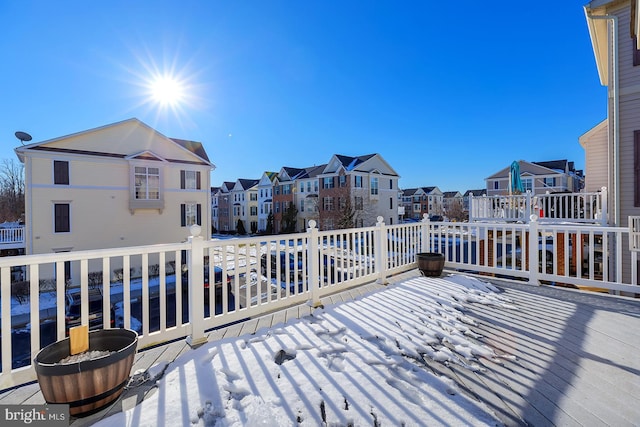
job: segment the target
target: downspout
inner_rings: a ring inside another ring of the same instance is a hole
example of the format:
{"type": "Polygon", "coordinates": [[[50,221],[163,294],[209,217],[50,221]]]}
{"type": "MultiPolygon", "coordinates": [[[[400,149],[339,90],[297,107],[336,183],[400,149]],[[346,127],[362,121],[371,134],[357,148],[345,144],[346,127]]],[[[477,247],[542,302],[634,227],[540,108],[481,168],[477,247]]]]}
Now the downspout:
{"type": "Polygon", "coordinates": [[[613,79],[611,91],[613,98],[613,119],[614,123],[613,136],[613,156],[614,170],[612,175],[610,169],[610,161],[608,166],[609,170],[608,177],[613,177],[614,199],[614,226],[619,226],[620,222],[620,193],[619,170],[619,91],[618,54],[618,38],[617,34],[618,22],[618,17],[613,15],[592,15],[587,12],[588,19],[599,20],[611,20],[612,25],[611,30],[612,34],[611,59],[610,63],[613,74],[613,79]]]}

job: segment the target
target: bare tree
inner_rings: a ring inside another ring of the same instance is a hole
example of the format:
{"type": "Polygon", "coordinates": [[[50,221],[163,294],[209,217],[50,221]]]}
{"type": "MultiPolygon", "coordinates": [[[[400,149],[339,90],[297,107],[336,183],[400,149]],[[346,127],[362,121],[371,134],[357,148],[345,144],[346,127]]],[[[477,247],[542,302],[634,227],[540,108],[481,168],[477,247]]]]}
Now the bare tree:
{"type": "Polygon", "coordinates": [[[449,220],[454,221],[463,221],[468,219],[468,213],[465,212],[462,200],[453,200],[449,206],[447,210],[446,214],[449,220]]]}
{"type": "Polygon", "coordinates": [[[22,164],[14,160],[10,160],[4,159],[0,164],[0,222],[9,221],[16,221],[23,218],[25,205],[24,198],[24,169],[22,164]]]}

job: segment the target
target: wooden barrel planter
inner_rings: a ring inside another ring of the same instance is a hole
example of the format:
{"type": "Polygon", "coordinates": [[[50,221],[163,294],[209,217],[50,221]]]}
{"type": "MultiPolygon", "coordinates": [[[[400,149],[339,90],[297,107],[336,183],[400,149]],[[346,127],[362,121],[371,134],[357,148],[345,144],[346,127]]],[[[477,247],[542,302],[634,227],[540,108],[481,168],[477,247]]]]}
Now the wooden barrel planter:
{"type": "Polygon", "coordinates": [[[418,264],[418,268],[423,276],[433,277],[437,277],[441,276],[444,266],[445,260],[443,254],[437,253],[416,253],[416,259],[418,264]]]}
{"type": "Polygon", "coordinates": [[[34,360],[34,366],[40,388],[46,402],[50,404],[70,404],[70,415],[77,417],[89,415],[105,407],[119,397],[128,381],[136,352],[138,336],[136,332],[128,329],[105,329],[89,332],[89,351],[110,351],[111,353],[103,357],[66,364],[58,363],[70,354],[69,338],[51,344],[40,351],[34,360]]]}

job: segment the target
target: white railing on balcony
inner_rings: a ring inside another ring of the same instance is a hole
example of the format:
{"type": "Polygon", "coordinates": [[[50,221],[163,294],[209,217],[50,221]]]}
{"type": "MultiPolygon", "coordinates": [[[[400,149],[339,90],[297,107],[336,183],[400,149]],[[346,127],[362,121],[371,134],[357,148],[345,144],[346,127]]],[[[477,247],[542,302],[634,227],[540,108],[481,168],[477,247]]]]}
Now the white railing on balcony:
{"type": "Polygon", "coordinates": [[[469,220],[473,222],[493,221],[528,222],[531,215],[536,215],[540,222],[561,222],[588,223],[605,225],[607,221],[607,190],[603,187],[600,192],[582,193],[550,193],[533,195],[529,192],[517,195],[487,196],[474,197],[470,194],[469,211],[469,220]]]}
{"type": "Polygon", "coordinates": [[[311,220],[307,232],[287,235],[261,236],[223,240],[204,240],[199,234],[199,226],[192,227],[192,236],[182,243],[0,258],[0,390],[35,379],[31,362],[42,346],[65,337],[69,326],[79,323],[93,327],[129,327],[138,331],[140,348],[185,336],[191,344],[206,341],[205,331],[231,323],[304,302],[317,306],[323,296],[368,282],[384,283],[389,275],[416,268],[416,253],[437,252],[444,254],[447,269],[523,279],[533,284],[545,283],[566,286],[585,286],[638,294],[636,263],[623,262],[623,242],[629,238],[630,229],[589,225],[540,223],[535,217],[528,223],[465,223],[431,222],[426,217],[422,222],[387,226],[381,220],[373,227],[327,231],[319,231],[311,220]],[[631,269],[632,281],[627,280],[623,267],[631,269]],[[74,315],[72,307],[79,307],[79,312],[74,315]]]}
{"type": "Polygon", "coordinates": [[[0,227],[0,249],[7,248],[11,248],[24,247],[24,226],[15,226],[13,227],[0,227]]]}

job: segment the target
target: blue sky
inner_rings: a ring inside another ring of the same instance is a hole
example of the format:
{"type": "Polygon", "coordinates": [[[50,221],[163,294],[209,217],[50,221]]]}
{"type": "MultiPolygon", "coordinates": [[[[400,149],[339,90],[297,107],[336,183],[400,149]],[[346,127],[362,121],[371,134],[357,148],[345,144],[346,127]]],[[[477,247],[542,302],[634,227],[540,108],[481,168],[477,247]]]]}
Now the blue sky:
{"type": "Polygon", "coordinates": [[[519,159],[534,161],[569,159],[584,169],[584,153],[577,138],[606,117],[606,88],[600,86],[583,10],[584,1],[563,0],[543,9],[529,2],[415,1],[268,1],[16,1],[0,1],[2,67],[0,71],[0,159],[16,159],[12,149],[21,144],[13,134],[18,130],[29,132],[37,142],[136,117],[166,136],[202,142],[216,168],[212,173],[212,186],[242,178],[259,178],[265,170],[277,171],[283,166],[304,167],[327,162],[333,154],[354,156],[378,152],[400,176],[400,188],[437,185],[443,191],[485,188],[485,178],[519,159]],[[159,75],[169,75],[181,82],[184,91],[179,104],[160,104],[150,95],[150,83],[159,75]]]}

